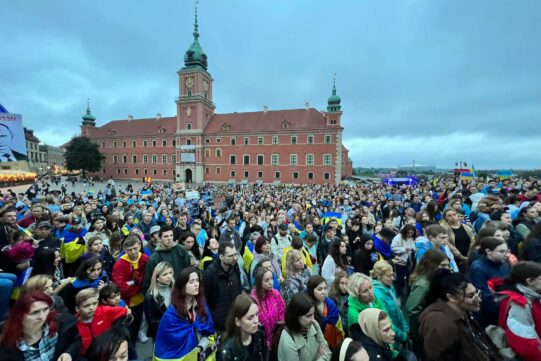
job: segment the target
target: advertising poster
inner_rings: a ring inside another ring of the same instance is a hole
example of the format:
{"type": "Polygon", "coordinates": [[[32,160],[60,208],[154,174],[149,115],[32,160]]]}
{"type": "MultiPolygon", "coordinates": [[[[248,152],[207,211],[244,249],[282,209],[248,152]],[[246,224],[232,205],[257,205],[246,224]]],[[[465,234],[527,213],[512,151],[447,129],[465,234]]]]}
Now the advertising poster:
{"type": "Polygon", "coordinates": [[[0,162],[6,162],[23,161],[27,160],[27,152],[23,126],[22,123],[22,116],[18,114],[0,113],[0,162]]]}

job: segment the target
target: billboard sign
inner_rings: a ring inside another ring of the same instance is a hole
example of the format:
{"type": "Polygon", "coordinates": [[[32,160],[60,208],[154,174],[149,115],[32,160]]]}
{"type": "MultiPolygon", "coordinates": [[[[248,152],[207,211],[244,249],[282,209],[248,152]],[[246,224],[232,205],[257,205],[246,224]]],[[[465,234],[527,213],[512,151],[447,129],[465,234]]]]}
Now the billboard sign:
{"type": "Polygon", "coordinates": [[[193,145],[182,145],[181,147],[180,145],[181,159],[181,163],[195,163],[195,146],[193,145]]]}
{"type": "Polygon", "coordinates": [[[27,154],[25,138],[22,122],[22,116],[18,114],[0,113],[0,162],[4,162],[23,161],[27,160],[27,154]]]}

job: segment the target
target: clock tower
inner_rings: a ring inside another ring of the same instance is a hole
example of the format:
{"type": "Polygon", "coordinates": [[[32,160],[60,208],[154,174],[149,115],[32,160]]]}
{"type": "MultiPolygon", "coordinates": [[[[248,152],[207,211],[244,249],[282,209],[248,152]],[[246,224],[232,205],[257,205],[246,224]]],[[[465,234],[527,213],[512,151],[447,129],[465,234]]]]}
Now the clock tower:
{"type": "Polygon", "coordinates": [[[179,79],[179,96],[176,101],[177,107],[176,154],[177,154],[176,181],[190,183],[202,183],[204,179],[203,131],[214,114],[215,107],[212,101],[213,85],[213,78],[207,70],[208,63],[207,56],[202,49],[199,42],[197,6],[195,12],[194,33],[193,31],[194,40],[184,55],[184,67],[178,71],[179,79]]]}

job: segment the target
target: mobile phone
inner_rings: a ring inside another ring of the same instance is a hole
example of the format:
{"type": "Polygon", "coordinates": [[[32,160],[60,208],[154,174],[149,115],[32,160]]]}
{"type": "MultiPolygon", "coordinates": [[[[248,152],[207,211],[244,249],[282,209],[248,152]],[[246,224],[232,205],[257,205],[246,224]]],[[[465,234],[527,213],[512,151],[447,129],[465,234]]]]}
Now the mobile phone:
{"type": "Polygon", "coordinates": [[[107,275],[105,275],[101,277],[100,281],[104,281],[102,282],[106,283],[108,278],[107,275]]]}

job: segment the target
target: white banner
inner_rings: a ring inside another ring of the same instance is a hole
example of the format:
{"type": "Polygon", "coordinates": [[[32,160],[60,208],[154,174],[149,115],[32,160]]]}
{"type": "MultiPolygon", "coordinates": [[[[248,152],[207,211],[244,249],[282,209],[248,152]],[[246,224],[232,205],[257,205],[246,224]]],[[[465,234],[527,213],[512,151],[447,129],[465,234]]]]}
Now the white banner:
{"type": "Polygon", "coordinates": [[[0,113],[0,162],[7,162],[27,160],[27,154],[25,138],[22,122],[22,116],[18,114],[0,113]]]}
{"type": "Polygon", "coordinates": [[[181,156],[181,162],[184,163],[195,163],[195,146],[193,145],[182,145],[180,146],[181,156]]]}

